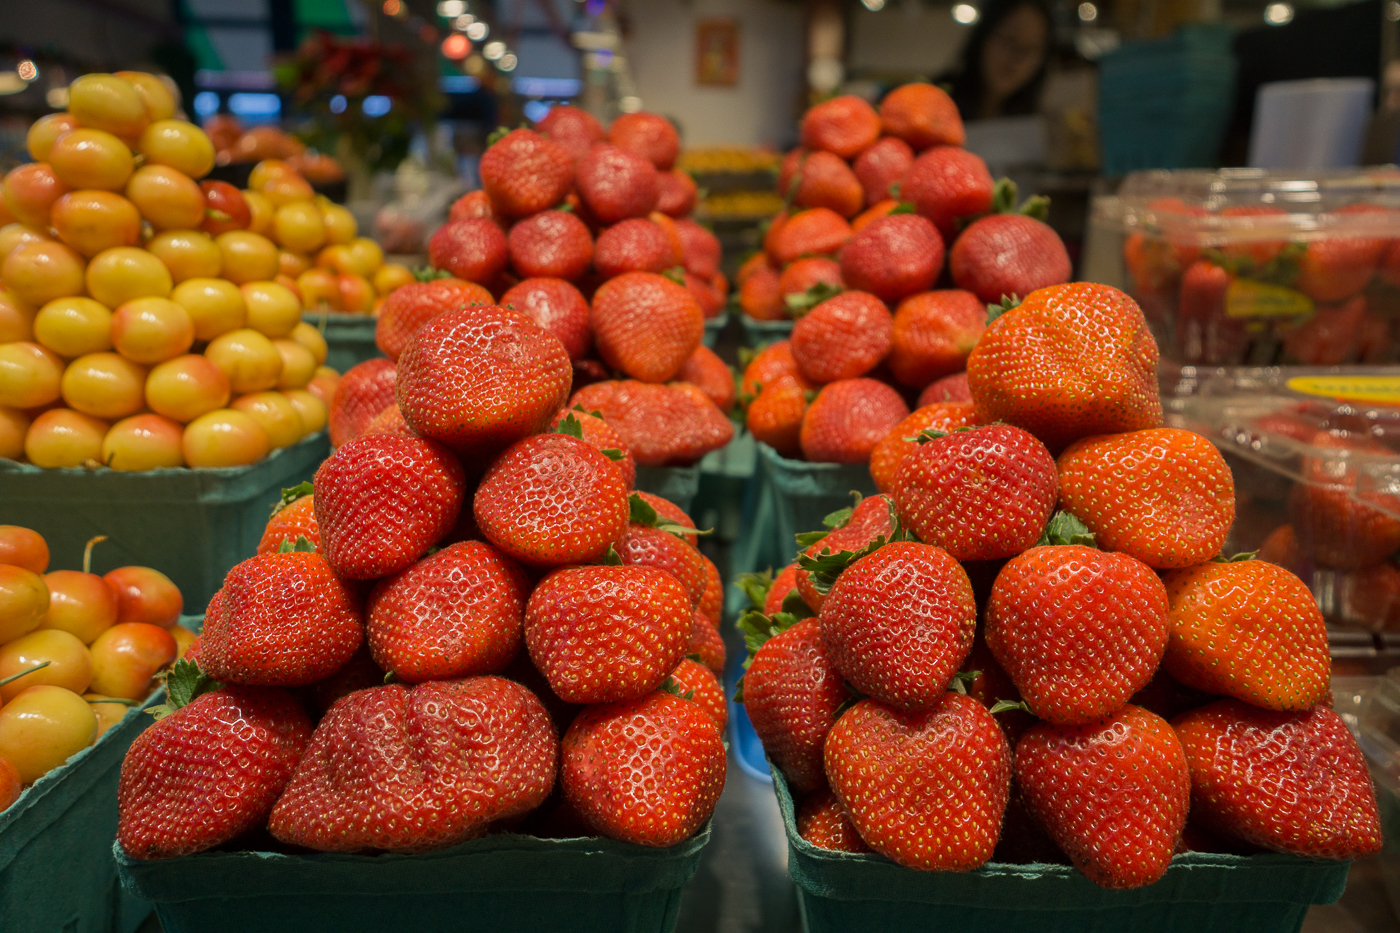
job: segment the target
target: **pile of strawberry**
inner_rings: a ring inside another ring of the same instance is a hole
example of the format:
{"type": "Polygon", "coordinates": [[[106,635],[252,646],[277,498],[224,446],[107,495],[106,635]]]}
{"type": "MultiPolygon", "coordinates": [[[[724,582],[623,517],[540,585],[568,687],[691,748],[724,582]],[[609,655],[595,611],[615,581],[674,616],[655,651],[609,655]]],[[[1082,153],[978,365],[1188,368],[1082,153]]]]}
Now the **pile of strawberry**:
{"type": "Polygon", "coordinates": [[[128,750],[120,778],[118,839],[129,856],[146,859],[187,855],[230,843],[342,852],[419,852],[506,830],[553,837],[597,835],[657,848],[680,843],[707,822],[725,782],[720,579],[715,566],[697,549],[695,525],[673,502],[631,490],[636,467],[608,423],[585,409],[566,407],[574,371],[563,343],[518,310],[481,305],[440,313],[419,329],[400,354],[394,389],[402,430],[365,434],[343,444],[319,469],[310,489],[289,490],[254,556],[233,568],[208,607],[202,634],[169,679],[171,709],[128,750]]]}
{"type": "Polygon", "coordinates": [[[962,871],[989,861],[1070,861],[1100,886],[1124,888],[1154,883],[1179,851],[1274,851],[1341,859],[1376,852],[1381,842],[1375,799],[1361,752],[1330,704],[1330,662],[1323,620],[1309,589],[1286,569],[1260,560],[1219,556],[1236,507],[1231,473],[1211,442],[1192,432],[1164,427],[1154,378],[1157,350],[1140,309],[1128,296],[1104,285],[1072,284],[1039,289],[995,318],[969,357],[970,401],[929,405],[892,432],[881,493],[830,519],[830,533],[798,537],[807,550],[774,580],[746,581],[761,608],[740,620],[752,651],[742,685],[743,702],[772,763],[803,798],[798,828],[815,845],[851,851],[876,851],[911,869],[962,871]]]}
{"type": "MultiPolygon", "coordinates": [[[[574,387],[589,392],[585,405],[608,416],[639,463],[649,466],[688,465],[733,436],[725,415],[735,402],[734,378],[720,358],[702,344],[706,319],[722,313],[729,287],[719,268],[722,248],[715,235],[690,218],[698,189],[688,173],[672,169],[681,148],[676,130],[664,117],[649,113],[623,114],[606,130],[593,115],[572,106],[557,106],[533,129],[506,131],[487,148],[479,164],[483,188],[461,197],[429,242],[429,263],[444,277],[401,287],[384,304],[376,329],[376,345],[394,362],[425,322],[450,309],[495,302],[525,314],[564,344],[574,371],[574,387]],[[674,423],[677,431],[657,431],[660,423],[674,423]]],[[[333,429],[333,442],[348,440],[347,432],[333,429]]],[[[380,379],[388,367],[376,363],[380,379]]]]}
{"type": "Polygon", "coordinates": [[[909,412],[908,403],[967,398],[964,364],[985,327],[985,304],[1070,280],[1071,266],[1064,244],[1042,218],[1049,202],[1034,197],[1017,210],[1015,185],[1006,180],[995,184],[983,160],[962,148],[966,134],[956,106],[945,92],[929,84],[907,84],[888,93],[877,111],[858,96],[839,97],[809,109],[802,122],[802,146],[785,158],[778,183],[794,208],[773,219],[761,251],[747,261],[736,276],[743,313],[760,320],[796,319],[790,339],[771,346],[750,363],[741,389],[751,433],[784,456],[824,462],[863,463],[880,437],[909,412]]]}

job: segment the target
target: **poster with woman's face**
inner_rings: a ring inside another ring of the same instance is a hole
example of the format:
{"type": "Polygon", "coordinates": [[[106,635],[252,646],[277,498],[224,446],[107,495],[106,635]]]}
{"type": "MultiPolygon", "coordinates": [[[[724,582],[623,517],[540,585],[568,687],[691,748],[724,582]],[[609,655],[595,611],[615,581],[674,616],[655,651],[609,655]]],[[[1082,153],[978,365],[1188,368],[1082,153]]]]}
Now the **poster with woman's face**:
{"type": "Polygon", "coordinates": [[[701,19],[696,26],[696,80],[698,85],[713,86],[733,86],[737,84],[739,66],[738,55],[738,24],[734,19],[701,19]]]}

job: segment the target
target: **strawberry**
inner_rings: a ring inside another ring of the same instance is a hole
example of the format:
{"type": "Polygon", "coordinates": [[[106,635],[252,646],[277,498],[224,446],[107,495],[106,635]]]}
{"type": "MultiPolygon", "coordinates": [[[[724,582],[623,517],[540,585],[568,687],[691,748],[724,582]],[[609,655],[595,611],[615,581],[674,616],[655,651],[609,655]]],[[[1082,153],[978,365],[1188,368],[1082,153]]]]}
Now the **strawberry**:
{"type": "Polygon", "coordinates": [[[627,272],[603,284],[594,295],[590,319],[599,355],[608,365],[644,382],[663,382],[673,378],[687,359],[703,341],[704,319],[702,310],[684,287],[663,276],[647,272],[627,272]]]}
{"type": "Polygon", "coordinates": [[[697,608],[706,588],[707,574],[700,551],[671,530],[673,524],[661,518],[651,506],[634,493],[630,500],[631,518],[614,547],[624,566],[649,566],[668,572],[686,588],[693,606],[697,608]]]}
{"type": "Polygon", "coordinates": [[[1220,210],[1218,216],[1224,218],[1262,218],[1258,221],[1246,220],[1231,220],[1227,229],[1235,235],[1223,244],[1220,251],[1227,259],[1252,264],[1252,268],[1262,267],[1278,257],[1288,245],[1287,239],[1263,239],[1265,233],[1288,228],[1287,211],[1277,207],[1262,205],[1236,205],[1220,210]]]}
{"type": "Polygon", "coordinates": [[[779,276],[779,289],[788,308],[795,310],[813,306],[844,290],[840,264],[829,257],[815,256],[799,259],[788,265],[779,276]]]}
{"type": "Polygon", "coordinates": [[[698,188],[693,178],[687,172],[679,170],[662,171],[658,175],[658,189],[659,193],[656,210],[675,218],[686,217],[695,210],[698,194],[698,188]]]}
{"type": "Polygon", "coordinates": [[[866,853],[872,851],[861,838],[840,802],[830,790],[825,788],[813,792],[803,800],[797,814],[796,822],[798,834],[811,845],[824,849],[854,853],[866,853]]]}
{"type": "Polygon", "coordinates": [[[905,457],[896,474],[891,491],[902,522],[924,543],[940,547],[960,561],[996,560],[1015,556],[1035,545],[1055,509],[1057,486],[1055,462],[1043,445],[1024,430],[1006,425],[993,425],[948,433],[918,445],[905,457]]]}
{"type": "Polygon", "coordinates": [[[894,213],[896,209],[900,207],[901,202],[891,199],[886,199],[878,202],[852,219],[850,223],[853,233],[857,233],[876,220],[894,213]]]}
{"type": "Polygon", "coordinates": [[[505,268],[508,256],[506,236],[494,222],[479,217],[447,222],[430,236],[428,246],[429,262],[432,267],[448,271],[457,278],[476,283],[491,285],[505,268]]]}
{"type": "Polygon", "coordinates": [[[302,686],[326,678],[345,664],[363,644],[364,636],[359,600],[346,583],[337,578],[326,558],[319,553],[301,553],[288,551],[256,556],[237,564],[224,579],[218,614],[207,614],[201,637],[200,666],[212,677],[223,682],[257,686],[302,686]]]}
{"type": "Polygon", "coordinates": [[[690,637],[685,650],[686,656],[696,658],[717,677],[723,676],[726,654],[724,642],[717,629],[717,622],[713,622],[697,609],[693,616],[690,637]]]}
{"type": "Polygon", "coordinates": [[[443,848],[484,834],[492,822],[524,814],[545,802],[554,783],[559,742],[547,711],[536,697],[520,685],[496,676],[429,682],[412,687],[394,683],[353,693],[339,700],[322,719],[296,771],[269,819],[269,831],[281,842],[327,852],[389,851],[411,853],[443,848]]]}
{"type": "Polygon", "coordinates": [[[966,135],[957,106],[943,89],[929,83],[913,82],[898,87],[888,93],[881,103],[879,110],[883,132],[904,141],[915,150],[921,151],[933,146],[961,146],[965,143],[966,135]]]}
{"type": "Polygon", "coordinates": [[[703,393],[686,391],[683,384],[656,385],[628,380],[595,383],[579,390],[570,401],[571,405],[581,404],[588,411],[599,411],[612,428],[622,437],[637,464],[644,466],[691,465],[709,452],[727,444],[733,438],[733,424],[703,393]]]}
{"type": "Polygon", "coordinates": [[[677,380],[696,386],[722,411],[727,413],[735,405],[737,390],[733,372],[725,362],[712,350],[702,344],[689,357],[676,375],[677,380]]]}
{"type": "Polygon", "coordinates": [[[377,414],[394,402],[397,373],[394,361],[386,359],[370,359],[354,365],[342,375],[329,406],[329,433],[332,446],[338,447],[360,435],[377,414]]]}
{"type": "Polygon", "coordinates": [[[1130,297],[1111,287],[1085,282],[1042,289],[991,322],[969,357],[967,371],[971,393],[981,415],[988,421],[1005,421],[1030,431],[1055,453],[1080,437],[1158,427],[1163,419],[1156,378],[1157,348],[1140,310],[1130,297]]]}
{"type": "Polygon", "coordinates": [[[990,215],[974,222],[961,233],[949,253],[949,268],[956,286],[972,292],[985,302],[996,302],[1007,296],[1024,296],[1038,289],[1068,282],[1073,271],[1068,254],[1058,234],[1041,220],[1019,214],[1004,213],[990,215]]]}
{"type": "MultiPolygon", "coordinates": [[[[848,510],[841,510],[828,515],[825,520],[828,531],[818,531],[801,537],[798,542],[806,547],[802,556],[815,560],[831,555],[858,554],[867,550],[881,538],[888,542],[893,536],[895,512],[889,496],[881,494],[861,499],[848,510]]],[[[827,586],[819,588],[799,557],[799,569],[795,576],[795,584],[804,601],[813,613],[820,613],[826,594],[827,586]]],[[[846,558],[840,557],[835,568],[837,575],[846,565],[846,558]]]]}
{"type": "Polygon", "coordinates": [[[861,98],[853,95],[844,95],[829,99],[808,109],[801,122],[801,143],[806,149],[830,151],[843,159],[852,159],[876,141],[880,134],[880,118],[871,105],[861,98]]]}
{"type": "Polygon", "coordinates": [[[1184,568],[1218,556],[1235,516],[1235,492],[1232,473],[1219,451],[1201,434],[1174,428],[1155,428],[1112,435],[1084,438],[1069,446],[1058,459],[1061,506],[1083,521],[1103,548],[1128,554],[1156,569],[1184,568]]]}
{"type": "Polygon", "coordinates": [[[1400,547],[1400,498],[1366,476],[1369,467],[1393,456],[1385,446],[1369,438],[1340,437],[1322,430],[1313,437],[1311,445],[1328,453],[1303,459],[1303,482],[1294,485],[1288,500],[1289,513],[1301,551],[1327,567],[1353,571],[1378,563],[1400,547]]]}
{"type": "Polygon", "coordinates": [[[608,133],[608,141],[615,146],[627,150],[648,160],[661,172],[667,172],[672,168],[680,152],[680,141],[678,133],[670,121],[657,113],[643,112],[620,114],[613,122],[608,133]]]}
{"type": "Polygon", "coordinates": [[[767,253],[760,249],[749,254],[735,273],[735,285],[741,287],[744,283],[754,272],[764,268],[772,269],[767,253]]]}
{"type": "Polygon", "coordinates": [[[746,426],[757,442],[766,444],[781,456],[791,459],[800,457],[802,452],[800,437],[805,414],[807,410],[809,391],[800,377],[783,375],[772,381],[749,403],[745,416],[746,426]]]}
{"type": "Polygon", "coordinates": [[[884,493],[890,492],[895,484],[900,468],[907,456],[919,448],[918,435],[927,430],[947,433],[978,424],[975,407],[969,402],[942,402],[924,406],[916,410],[901,421],[873,448],[870,458],[870,472],[877,489],[884,493]]]}
{"type": "Polygon", "coordinates": [[[1360,360],[1368,313],[1368,302],[1365,295],[1358,295],[1339,305],[1317,307],[1314,314],[1301,324],[1288,330],[1284,337],[1285,357],[1305,365],[1322,366],[1338,365],[1360,360]]]}
{"type": "Polygon", "coordinates": [[[623,439],[601,416],[576,408],[560,410],[551,423],[550,429],[555,432],[579,438],[600,451],[611,460],[621,473],[626,488],[630,490],[635,486],[636,472],[636,463],[623,439]],[[572,417],[574,423],[564,424],[572,417]]]}
{"type": "Polygon", "coordinates": [[[889,364],[892,373],[903,384],[913,388],[922,388],[939,379],[964,370],[969,355],[985,330],[986,307],[973,293],[957,289],[946,289],[915,294],[901,300],[894,315],[889,364]]]}
{"type": "Polygon", "coordinates": [[[819,616],[826,645],[836,667],[856,689],[873,698],[910,710],[926,709],[937,704],[971,648],[977,613],[968,576],[949,554],[933,546],[910,542],[894,542],[856,560],[838,576],[823,600],[819,616]]]}
{"type": "Polygon", "coordinates": [[[922,712],[908,712],[871,699],[859,700],[831,729],[824,748],[825,769],[833,791],[846,810],[860,837],[873,849],[905,867],[928,871],[970,871],[992,857],[1008,800],[1011,771],[1011,752],[994,719],[980,703],[966,696],[946,692],[922,712]]]}
{"type": "Polygon", "coordinates": [[[843,217],[850,218],[861,210],[865,198],[861,183],[849,165],[841,158],[829,152],[797,150],[792,151],[783,161],[778,180],[778,190],[798,206],[804,208],[828,208],[843,217]]]}
{"type": "Polygon", "coordinates": [[[941,271],[943,262],[943,241],[933,224],[926,219],[914,214],[893,214],[873,221],[853,236],[841,253],[842,280],[851,288],[870,293],[887,302],[895,302],[931,287],[941,271]]]}
{"type": "Polygon", "coordinates": [[[644,217],[655,209],[659,194],[659,184],[655,167],[644,158],[613,145],[601,144],[593,147],[578,160],[576,186],[583,203],[602,225],[613,224],[629,218],[644,217]]]}
{"type": "Polygon", "coordinates": [[[810,381],[819,384],[862,376],[874,369],[886,356],[890,348],[893,320],[886,306],[873,295],[858,291],[848,291],[823,301],[794,325],[791,337],[791,351],[800,373],[810,381]]]}
{"type": "MultiPolygon", "coordinates": [[[[997,709],[997,723],[1013,748],[1021,736],[1038,721],[1025,710],[1022,697],[1009,676],[996,660],[987,645],[984,637],[980,633],[974,637],[972,648],[960,669],[957,681],[961,683],[967,695],[979,702],[990,711],[997,709]],[[1019,705],[1021,709],[998,708],[1003,703],[1019,705]]],[[[980,580],[973,579],[974,596],[978,599],[979,608],[985,605],[985,598],[979,586],[980,580]]]]}
{"type": "Polygon", "coordinates": [[[861,378],[836,381],[824,386],[804,414],[800,434],[800,445],[805,459],[814,462],[847,463],[867,463],[875,446],[898,423],[909,414],[909,409],[896,390],[877,380],[861,378]]]}
{"type": "MultiPolygon", "coordinates": [[[[702,559],[706,572],[706,586],[696,610],[703,616],[718,630],[724,606],[724,583],[714,562],[702,554],[702,559]]],[[[658,498],[644,495],[643,498],[657,508],[657,500],[666,505],[672,505],[658,498]]],[[[686,519],[676,523],[686,527],[694,527],[688,516],[681,514],[686,519]]],[[[694,546],[698,537],[693,534],[685,534],[684,537],[694,546]]],[[[671,517],[662,512],[663,517],[671,517]]]]}
{"type": "Polygon", "coordinates": [[[524,633],[531,658],[561,700],[578,703],[611,703],[639,698],[656,689],[684,655],[694,622],[691,598],[685,587],[670,573],[648,566],[591,566],[565,568],[552,572],[537,585],[527,604],[524,633]]]}
{"type": "Polygon", "coordinates": [[[356,439],[341,447],[319,466],[314,478],[315,516],[322,535],[321,548],[336,574],[347,579],[371,579],[392,574],[411,565],[455,525],[467,485],[461,464],[442,446],[427,440],[389,435],[373,435],[356,439]]]}
{"type": "Polygon", "coordinates": [[[573,183],[574,163],[568,151],[547,137],[524,128],[511,131],[486,149],[480,158],[479,171],[483,188],[491,198],[494,207],[508,217],[526,217],[546,210],[561,202],[573,183]]]}
{"type": "Polygon", "coordinates": [[[1242,342],[1247,337],[1241,322],[1229,318],[1226,313],[1226,294],[1235,277],[1220,266],[1204,260],[1192,263],[1183,273],[1178,293],[1178,311],[1176,341],[1179,353],[1188,360],[1199,361],[1235,359],[1244,349],[1242,342]]]}
{"type": "Polygon", "coordinates": [[[1386,562],[1365,569],[1351,572],[1344,576],[1340,589],[1341,616],[1345,625],[1373,631],[1392,632],[1400,628],[1400,569],[1394,563],[1386,562]]]}
{"type": "Polygon", "coordinates": [[[659,225],[645,218],[631,218],[604,229],[599,235],[594,252],[594,263],[598,273],[607,280],[629,272],[662,272],[678,264],[671,240],[659,225]]]}
{"type": "Polygon", "coordinates": [[[501,305],[524,314],[547,332],[556,337],[564,347],[571,360],[578,360],[586,356],[591,346],[592,337],[588,322],[590,311],[588,303],[576,287],[560,278],[527,278],[507,290],[501,297],[501,305]]]}
{"type": "Polygon", "coordinates": [[[698,704],[666,693],[654,692],[632,700],[586,708],[573,722],[563,740],[560,779],[566,799],[593,830],[611,839],[659,848],[675,845],[690,837],[710,818],[724,785],[726,761],[720,730],[698,704]]]}
{"type": "Polygon", "coordinates": [[[712,276],[719,272],[722,252],[721,244],[713,232],[688,217],[675,220],[675,231],[682,242],[683,264],[687,271],[703,277],[712,276]]]}
{"type": "Polygon", "coordinates": [[[389,434],[407,437],[418,437],[417,433],[408,426],[397,404],[390,404],[379,413],[369,424],[363,433],[367,435],[372,434],[389,434]]]}
{"type": "Polygon", "coordinates": [[[1028,730],[1015,748],[1015,774],[1025,806],[1091,881],[1106,888],[1136,888],[1154,883],[1166,873],[1185,825],[1192,784],[1182,744],[1165,720],[1139,707],[1128,705],[1101,722],[1079,726],[1057,726],[1045,722],[1028,730]]]}
{"type": "Polygon", "coordinates": [[[830,255],[836,253],[852,236],[850,225],[841,215],[827,208],[820,207],[803,210],[784,219],[781,215],[773,221],[764,245],[770,261],[781,266],[807,255],[830,255]]]}
{"type": "Polygon", "coordinates": [[[276,552],[284,541],[290,541],[295,545],[298,539],[304,537],[314,548],[319,546],[321,536],[315,519],[311,483],[303,483],[295,487],[283,490],[281,503],[273,513],[259,542],[256,553],[262,555],[276,552]]]}
{"type": "Polygon", "coordinates": [[[192,663],[180,661],[169,679],[171,711],[136,737],[124,756],[119,779],[117,841],[128,856],[138,859],[168,858],[204,852],[262,826],[294,770],[313,732],[305,712],[289,693],[276,688],[235,686],[204,692],[210,684],[192,663]]]}
{"type": "Polygon", "coordinates": [[[792,354],[790,340],[782,340],[770,344],[757,351],[749,360],[743,371],[739,388],[740,396],[754,397],[764,388],[783,375],[791,375],[807,388],[816,388],[802,378],[792,354]]]}
{"type": "Polygon", "coordinates": [[[1009,561],[996,578],[985,612],[985,641],[1035,715],[1058,725],[1079,725],[1099,720],[1119,709],[1150,680],[1165,651],[1169,629],[1167,591],[1148,566],[1127,555],[1103,552],[1076,543],[1034,547],[1009,561]]]}
{"type": "Polygon", "coordinates": [[[421,436],[442,442],[477,466],[517,440],[542,430],[568,398],[572,375],[568,353],[561,342],[523,314],[493,305],[443,313],[421,329],[400,358],[396,398],[407,423],[421,436]]]}
{"type": "Polygon", "coordinates": [[[1323,705],[1301,712],[1281,712],[1258,709],[1227,698],[1184,714],[1172,723],[1184,749],[1192,778],[1192,817],[1217,834],[1275,851],[1322,858],[1351,859],[1376,853],[1382,841],[1375,796],[1363,754],[1340,716],[1323,705]]]}
{"type": "Polygon", "coordinates": [[[458,678],[498,672],[507,666],[523,645],[523,614],[531,583],[524,570],[489,544],[473,541],[451,544],[396,575],[379,582],[368,599],[366,635],[375,663],[405,683],[458,678]]]}
{"type": "Polygon", "coordinates": [[[920,395],[917,403],[919,407],[940,402],[964,401],[972,403],[972,397],[966,372],[960,372],[937,380],[929,384],[920,395]]]}
{"type": "Polygon", "coordinates": [[[1170,636],[1163,667],[1184,685],[1209,693],[1231,696],[1264,708],[1279,710],[1305,710],[1329,696],[1330,659],[1325,625],[1315,599],[1305,584],[1289,571],[1261,560],[1241,560],[1222,563],[1210,562],[1165,574],[1170,604],[1170,636]]]}
{"type": "Polygon", "coordinates": [[[564,148],[576,162],[596,143],[606,138],[606,131],[597,118],[587,111],[575,106],[555,104],[536,125],[536,130],[564,148]]]}
{"type": "Polygon", "coordinates": [[[985,162],[978,156],[959,148],[944,145],[931,148],[921,153],[908,170],[901,183],[900,198],[913,204],[917,213],[931,221],[946,242],[953,242],[959,231],[958,221],[987,213],[992,208],[994,184],[985,162]]]}
{"type": "Polygon", "coordinates": [[[715,723],[722,733],[727,724],[727,705],[724,693],[717,676],[709,667],[686,657],[668,677],[682,698],[693,700],[715,723]]]}
{"type": "Polygon", "coordinates": [[[555,566],[599,560],[625,530],[628,513],[627,487],[621,473],[609,458],[584,440],[560,434],[542,434],[528,437],[511,446],[491,464],[476,491],[472,512],[485,537],[508,556],[534,566],[555,566]]]}
{"type": "Polygon", "coordinates": [[[914,152],[907,143],[895,137],[884,137],[865,150],[854,161],[853,170],[863,189],[865,208],[872,208],[877,204],[893,197],[892,186],[901,181],[914,161],[914,152]]]}
{"type": "Polygon", "coordinates": [[[715,288],[710,281],[688,272],[683,273],[685,287],[700,307],[707,322],[720,316],[725,307],[725,298],[715,288]]]}
{"type": "Polygon", "coordinates": [[[1132,280],[1135,293],[1167,293],[1176,282],[1181,273],[1170,244],[1158,236],[1135,232],[1125,238],[1123,248],[1123,261],[1132,280]]]}
{"type": "Polygon", "coordinates": [[[739,294],[739,303],[741,311],[750,319],[764,321],[787,320],[788,312],[781,290],[779,273],[769,266],[765,265],[756,270],[741,283],[739,294]]]}
{"type": "Polygon", "coordinates": [[[511,268],[522,277],[546,277],[575,280],[584,274],[593,260],[595,244],[586,225],[573,213],[557,210],[546,210],[520,221],[512,226],[507,237],[507,248],[511,268]]]}
{"type": "Polygon", "coordinates": [[[448,220],[453,221],[476,218],[482,218],[495,221],[496,215],[490,197],[485,191],[479,189],[463,195],[453,202],[449,210],[448,220]]]}
{"type": "Polygon", "coordinates": [[[1291,524],[1283,524],[1271,531],[1258,548],[1256,554],[1257,559],[1277,565],[1303,577],[1303,562],[1295,531],[1291,524]]]}
{"type": "Polygon", "coordinates": [[[382,685],[387,673],[373,661],[368,645],[363,645],[348,661],[328,677],[302,688],[292,691],[315,718],[319,719],[342,697],[359,690],[382,685]]]}
{"type": "Polygon", "coordinates": [[[375,344],[389,359],[397,361],[408,344],[423,326],[445,311],[462,309],[474,305],[489,305],[494,303],[491,292],[479,285],[457,279],[448,278],[408,284],[393,291],[385,300],[375,327],[375,344]]]}

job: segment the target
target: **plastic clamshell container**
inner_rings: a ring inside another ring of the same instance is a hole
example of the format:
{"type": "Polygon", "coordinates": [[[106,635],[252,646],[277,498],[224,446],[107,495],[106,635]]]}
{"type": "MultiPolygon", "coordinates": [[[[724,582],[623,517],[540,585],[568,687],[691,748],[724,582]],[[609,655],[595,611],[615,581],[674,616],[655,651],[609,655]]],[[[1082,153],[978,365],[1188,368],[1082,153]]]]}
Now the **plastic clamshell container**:
{"type": "Polygon", "coordinates": [[[1382,850],[1376,857],[1380,876],[1393,909],[1400,914],[1400,669],[1394,669],[1377,681],[1364,702],[1359,716],[1358,741],[1365,755],[1375,788],[1384,842],[1382,850]]]}
{"type": "Polygon", "coordinates": [[[370,315],[333,312],[308,311],[303,313],[303,321],[317,327],[321,332],[327,344],[326,364],[342,374],[358,363],[383,356],[375,341],[377,318],[370,315]]]}
{"type": "Polygon", "coordinates": [[[1298,933],[1310,906],[1335,902],[1343,893],[1351,863],[1274,854],[1249,856],[1191,853],[1177,855],[1163,878],[1153,885],[1128,891],[1100,888],[1069,865],[989,863],[970,873],[920,872],[899,866],[879,855],[836,852],[815,847],[798,836],[794,801],[782,776],[775,772],[773,777],[789,845],[788,870],[797,887],[798,900],[807,933],[931,933],[955,929],[961,933],[1008,933],[1013,930],[1049,933],[1298,933]]]}
{"type": "Polygon", "coordinates": [[[1392,363],[1400,358],[1400,169],[1389,167],[1306,174],[1247,169],[1134,172],[1125,179],[1115,197],[1096,199],[1091,224],[1092,257],[1086,261],[1085,278],[1126,288],[1141,305],[1166,360],[1213,365],[1330,365],[1392,363]]]}

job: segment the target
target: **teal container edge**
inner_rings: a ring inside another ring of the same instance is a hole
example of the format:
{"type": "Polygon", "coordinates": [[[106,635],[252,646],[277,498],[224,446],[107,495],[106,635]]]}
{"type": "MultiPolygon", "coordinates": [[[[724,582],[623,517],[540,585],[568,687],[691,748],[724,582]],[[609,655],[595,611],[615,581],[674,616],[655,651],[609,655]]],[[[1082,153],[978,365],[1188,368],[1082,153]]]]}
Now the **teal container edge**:
{"type": "Polygon", "coordinates": [[[301,318],[319,329],[327,343],[328,352],[325,364],[335,369],[341,374],[360,362],[384,356],[375,342],[377,320],[375,316],[338,312],[306,311],[301,318]]]}
{"type": "Polygon", "coordinates": [[[991,863],[969,873],[920,872],[901,867],[879,855],[836,852],[815,847],[797,835],[794,801],[781,774],[774,770],[773,777],[789,845],[788,872],[795,882],[807,933],[927,933],[955,928],[960,933],[1002,933],[1021,930],[1052,933],[1298,933],[1310,905],[1334,903],[1345,889],[1350,863],[1277,854],[1246,856],[1198,853],[1177,854],[1163,879],[1152,885],[1132,890],[1110,890],[1097,886],[1069,865],[991,863]]]}
{"type": "Polygon", "coordinates": [[[416,933],[463,933],[467,931],[529,933],[668,933],[675,927],[682,890],[698,868],[701,851],[710,838],[708,823],[694,837],[674,847],[658,850],[597,838],[551,840],[512,834],[492,835],[440,851],[417,855],[282,854],[265,852],[212,852],[188,857],[150,861],[135,860],[113,845],[117,869],[127,890],[154,903],[165,933],[303,933],[308,930],[334,930],[338,933],[382,933],[410,922],[416,933]]]}
{"type": "Polygon", "coordinates": [[[793,320],[767,321],[759,321],[741,313],[740,320],[745,339],[745,345],[757,348],[789,338],[794,324],[793,320]]]}
{"type": "Polygon", "coordinates": [[[703,338],[703,345],[712,349],[716,344],[721,334],[727,325],[730,318],[728,311],[723,311],[719,316],[705,319],[703,338]]]}
{"type": "Polygon", "coordinates": [[[665,498],[690,515],[699,488],[701,476],[701,467],[699,463],[686,467],[653,467],[637,465],[635,489],[665,498]]]}

